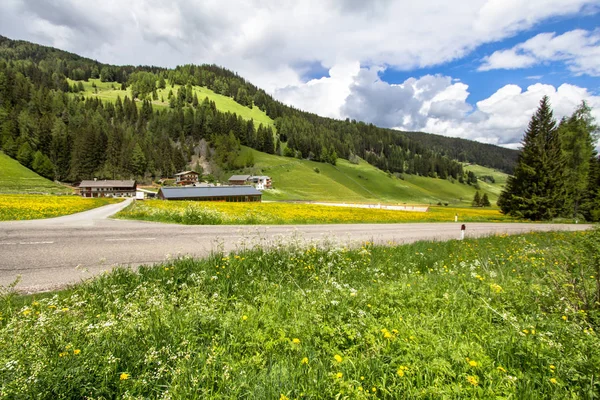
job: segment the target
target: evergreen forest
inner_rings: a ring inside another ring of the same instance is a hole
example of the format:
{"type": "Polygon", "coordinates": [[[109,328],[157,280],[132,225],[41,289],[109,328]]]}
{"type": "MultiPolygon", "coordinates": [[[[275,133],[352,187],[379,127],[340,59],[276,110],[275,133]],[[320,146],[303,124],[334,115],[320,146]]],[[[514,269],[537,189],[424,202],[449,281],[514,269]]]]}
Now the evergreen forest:
{"type": "Polygon", "coordinates": [[[283,104],[234,73],[214,65],[186,65],[171,69],[148,66],[112,66],[49,47],[0,37],[0,149],[45,177],[66,182],[73,182],[94,177],[111,179],[124,178],[150,179],[169,176],[188,167],[201,140],[209,143],[215,161],[226,171],[248,166],[253,160],[240,161],[237,156],[241,144],[263,152],[335,164],[337,157],[352,161],[360,158],[385,171],[469,182],[474,179],[464,172],[460,161],[473,162],[510,173],[518,156],[516,151],[461,139],[386,129],[354,120],[336,120],[301,111],[283,104]],[[208,98],[200,101],[192,88],[197,86],[205,87],[219,94],[230,97],[245,107],[257,107],[274,120],[273,126],[264,126],[230,112],[222,112],[208,98]],[[90,79],[115,83],[124,93],[113,102],[82,96],[83,83],[90,79]],[[170,87],[168,107],[153,107],[151,101],[157,99],[157,89],[170,87]]]}

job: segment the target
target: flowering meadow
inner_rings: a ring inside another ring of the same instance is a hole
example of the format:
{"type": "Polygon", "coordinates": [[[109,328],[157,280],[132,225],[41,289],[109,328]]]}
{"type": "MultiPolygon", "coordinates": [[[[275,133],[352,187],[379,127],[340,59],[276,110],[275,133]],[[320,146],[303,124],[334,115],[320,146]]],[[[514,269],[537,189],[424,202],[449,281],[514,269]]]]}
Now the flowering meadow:
{"type": "Polygon", "coordinates": [[[17,195],[7,194],[5,195],[0,195],[0,221],[37,219],[48,218],[71,214],[118,202],[122,200],[110,198],[83,198],[79,196],[28,195],[17,195]]]}
{"type": "Polygon", "coordinates": [[[545,233],[437,243],[425,242],[399,246],[374,246],[368,242],[355,249],[297,239],[294,243],[271,243],[271,247],[215,255],[203,260],[179,258],[154,267],[141,267],[137,273],[123,268],[62,292],[20,297],[5,290],[0,300],[0,399],[76,399],[298,399],[495,398],[528,399],[553,398],[594,398],[600,391],[600,341],[597,335],[600,322],[600,230],[574,233],[545,233]]]}
{"type": "Polygon", "coordinates": [[[174,201],[151,200],[142,202],[136,202],[117,214],[117,218],[131,219],[197,225],[207,225],[286,224],[371,223],[428,222],[447,222],[454,221],[455,214],[459,214],[460,221],[472,222],[481,221],[511,221],[515,219],[504,215],[495,209],[431,207],[427,213],[390,210],[327,206],[311,204],[277,203],[254,203],[174,201]]]}

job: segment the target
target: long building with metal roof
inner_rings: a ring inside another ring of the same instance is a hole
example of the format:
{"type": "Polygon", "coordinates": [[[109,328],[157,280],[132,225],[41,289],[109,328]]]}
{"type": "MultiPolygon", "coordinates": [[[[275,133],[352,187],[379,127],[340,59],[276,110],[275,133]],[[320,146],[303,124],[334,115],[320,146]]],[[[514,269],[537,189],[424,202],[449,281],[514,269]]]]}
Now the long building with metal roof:
{"type": "Polygon", "coordinates": [[[213,187],[164,187],[159,190],[158,197],[164,200],[183,200],[206,201],[241,202],[261,202],[262,193],[251,186],[215,186],[213,187]]]}

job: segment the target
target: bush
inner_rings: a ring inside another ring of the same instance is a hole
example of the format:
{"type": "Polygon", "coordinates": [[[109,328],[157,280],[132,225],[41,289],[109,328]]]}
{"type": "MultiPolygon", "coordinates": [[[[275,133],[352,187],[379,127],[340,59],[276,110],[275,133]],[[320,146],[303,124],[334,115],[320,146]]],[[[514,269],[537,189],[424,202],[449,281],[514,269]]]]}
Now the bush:
{"type": "Polygon", "coordinates": [[[314,170],[316,173],[320,173],[320,169],[317,167],[315,167],[314,170]]]}

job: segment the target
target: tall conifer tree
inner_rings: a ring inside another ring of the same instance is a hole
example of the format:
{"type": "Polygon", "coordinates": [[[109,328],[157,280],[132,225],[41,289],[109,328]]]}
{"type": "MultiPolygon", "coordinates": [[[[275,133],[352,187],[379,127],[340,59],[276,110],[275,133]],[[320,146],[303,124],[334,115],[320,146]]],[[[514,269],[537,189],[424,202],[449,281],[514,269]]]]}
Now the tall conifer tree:
{"type": "Polygon", "coordinates": [[[550,106],[548,97],[544,96],[530,122],[522,142],[522,147],[514,174],[508,180],[505,188],[497,202],[503,213],[533,220],[547,220],[558,216],[562,210],[562,203],[564,199],[564,182],[563,178],[561,145],[556,123],[550,106]]]}

